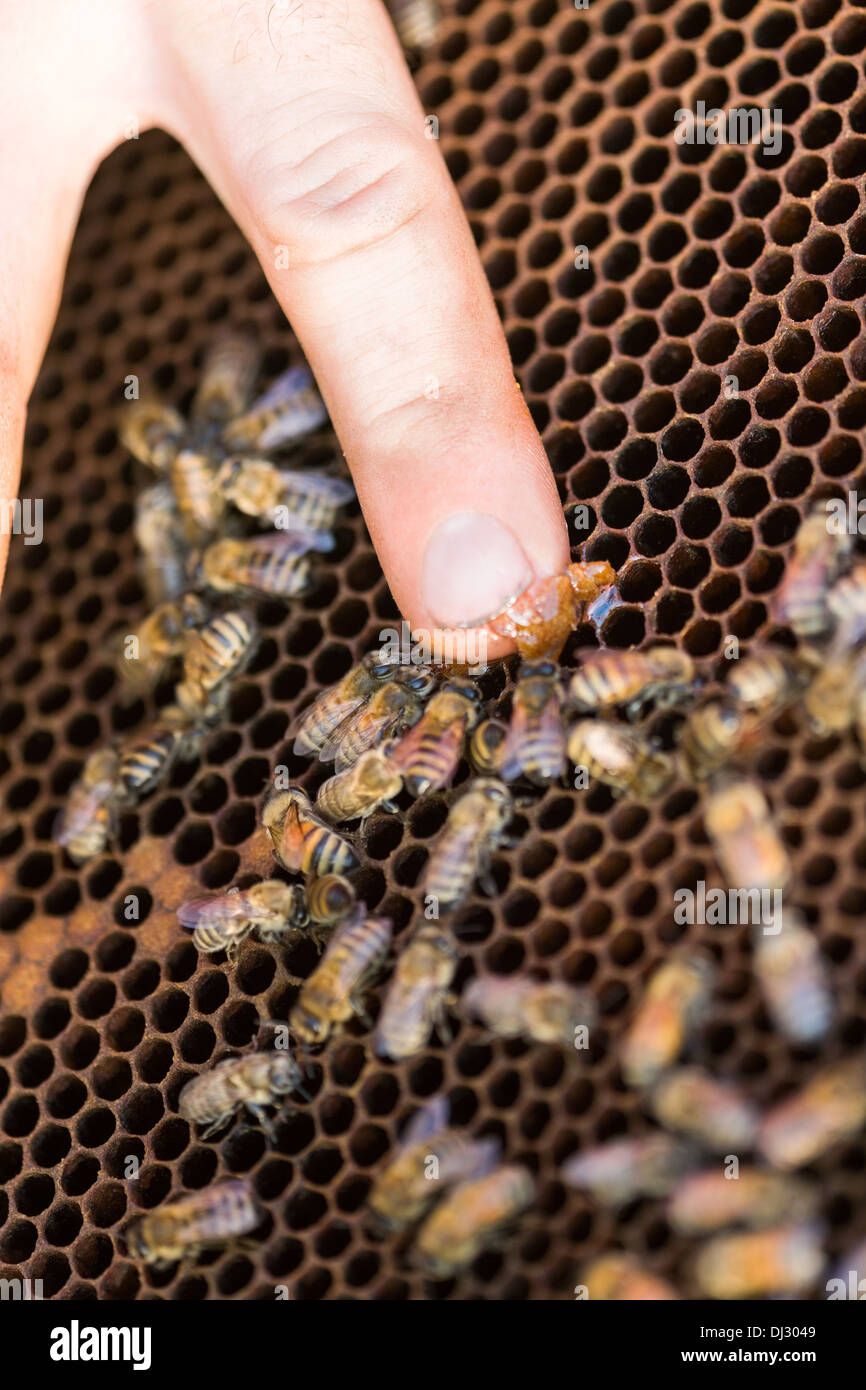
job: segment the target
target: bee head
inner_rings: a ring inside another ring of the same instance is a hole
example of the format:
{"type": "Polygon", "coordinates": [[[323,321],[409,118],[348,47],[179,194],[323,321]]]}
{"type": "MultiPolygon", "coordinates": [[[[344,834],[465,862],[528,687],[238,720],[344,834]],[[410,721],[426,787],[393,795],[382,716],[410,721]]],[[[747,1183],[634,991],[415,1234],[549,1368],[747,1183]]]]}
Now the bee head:
{"type": "Polygon", "coordinates": [[[475,706],[480,706],[481,698],[479,689],[473,682],[467,679],[455,678],[450,678],[442,686],[443,691],[458,695],[469,701],[475,706]]]}
{"type": "Polygon", "coordinates": [[[240,458],[228,458],[221,464],[214,479],[217,491],[228,494],[237,484],[242,474],[243,463],[240,458]]]}
{"type": "Polygon", "coordinates": [[[371,677],[378,681],[384,681],[391,678],[396,668],[394,662],[383,657],[380,651],[374,651],[367,654],[363,659],[362,665],[371,677]]]}
{"type": "Polygon", "coordinates": [[[523,679],[527,677],[538,677],[549,679],[556,677],[558,670],[556,663],[548,659],[543,659],[535,661],[524,662],[520,669],[518,679],[523,679]]]}
{"type": "Polygon", "coordinates": [[[302,1045],[307,1047],[319,1045],[326,1040],[328,1029],[328,1021],[308,1008],[293,1010],[291,1022],[292,1030],[302,1045]]]}
{"type": "Polygon", "coordinates": [[[398,678],[401,685],[407,690],[418,696],[424,698],[432,692],[436,684],[436,676],[429,667],[420,667],[416,668],[404,668],[399,674],[398,678]]]}

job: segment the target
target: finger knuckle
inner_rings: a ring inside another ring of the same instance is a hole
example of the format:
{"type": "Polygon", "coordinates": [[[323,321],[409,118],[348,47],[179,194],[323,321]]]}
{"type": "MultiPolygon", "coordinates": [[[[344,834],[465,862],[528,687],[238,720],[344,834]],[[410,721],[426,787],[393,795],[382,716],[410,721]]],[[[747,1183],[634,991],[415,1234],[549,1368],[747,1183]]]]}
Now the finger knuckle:
{"type": "Polygon", "coordinates": [[[380,118],[342,129],[312,150],[257,163],[252,175],[255,202],[260,210],[261,230],[266,241],[289,248],[291,265],[316,264],[368,248],[396,235],[429,206],[436,194],[438,180],[427,142],[390,118],[380,118]]]}

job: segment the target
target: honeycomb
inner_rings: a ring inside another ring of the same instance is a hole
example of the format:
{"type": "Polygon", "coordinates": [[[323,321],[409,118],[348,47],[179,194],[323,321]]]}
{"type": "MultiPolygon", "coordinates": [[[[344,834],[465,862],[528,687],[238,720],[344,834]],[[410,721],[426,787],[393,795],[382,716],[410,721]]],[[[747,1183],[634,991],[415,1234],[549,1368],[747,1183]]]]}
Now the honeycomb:
{"type": "MultiPolygon", "coordinates": [[[[462,1019],[453,1040],[398,1066],[369,1057],[363,1032],[350,1030],[324,1055],[308,1102],[280,1123],[276,1145],[241,1125],[204,1144],[176,1114],[178,1091],[192,1075],[254,1039],[258,1018],[280,1018],[315,958],[306,943],[284,954],[248,943],[235,969],[200,958],[173,916],[182,899],[263,873],[271,864],[256,812],[273,764],[303,772],[285,737],[298,702],[340,676],[397,614],[359,515],[349,515],[317,590],[292,607],[258,604],[265,639],[252,666],[233,686],[229,721],[157,793],[122,820],[116,849],[76,872],[52,843],[52,824],[89,751],[153,713],[121,701],[105,643],[110,630],[135,624],[145,606],[131,541],[132,502],[144,478],[118,445],[115,420],[129,373],[188,404],[204,350],[221,325],[253,326],[265,346],[268,375],[299,359],[299,350],[248,247],[184,151],[159,132],[118,149],[94,178],[74,244],[56,329],[31,404],[21,496],[44,499],[44,544],[13,543],[0,628],[0,981],[0,1275],[29,1275],[53,1298],[271,1299],[281,1284],[297,1299],[570,1299],[581,1265],[606,1249],[626,1248],[690,1297],[689,1246],[670,1232],[659,1203],[644,1201],[617,1217],[563,1186],[557,1168],[580,1145],[644,1131],[640,1098],[622,1086],[615,1050],[649,973],[683,939],[708,948],[720,962],[721,985],[695,1055],[764,1106],[817,1070],[818,1051],[791,1046],[771,1030],[752,977],[747,928],[674,925],[673,890],[702,880],[721,887],[696,790],[680,785],[653,807],[555,786],[522,807],[523,841],[495,859],[498,898],[473,897],[458,918],[465,980],[474,969],[531,970],[590,986],[603,1012],[589,1055],[495,1039],[462,1019]],[[502,1138],[507,1155],[538,1174],[540,1197],[512,1240],[456,1280],[432,1284],[411,1267],[403,1244],[365,1233],[365,1194],[411,1111],[440,1089],[450,1095],[457,1123],[502,1138]],[[269,1213],[258,1249],[212,1253],[195,1266],[145,1275],[125,1256],[118,1234],[129,1215],[229,1175],[248,1175],[269,1213]]],[[[725,637],[750,645],[774,633],[769,607],[800,519],[813,499],[863,487],[866,360],[861,304],[866,285],[866,96],[862,95],[866,12],[840,0],[594,0],[584,12],[556,0],[447,0],[439,35],[415,75],[426,112],[438,115],[441,148],[463,199],[507,332],[516,372],[547,447],[564,504],[586,503],[585,558],[613,562],[623,598],[602,623],[601,641],[617,648],[660,635],[683,645],[710,681],[722,672],[725,637]],[[782,150],[675,143],[675,111],[702,100],[710,107],[762,105],[782,111],[782,150]]],[[[791,897],[819,929],[840,1019],[820,1058],[846,1055],[866,1037],[866,776],[853,738],[817,739],[789,714],[776,722],[756,762],[795,863],[791,897]]],[[[372,819],[359,886],[370,905],[394,917],[399,935],[421,911],[419,877],[454,790],[372,819]]],[[[860,1141],[817,1163],[832,1258],[866,1233],[866,1147],[860,1141]]],[[[513,669],[487,675],[486,693],[507,705],[513,669]]],[[[584,624],[563,657],[599,640],[584,624]]]]}

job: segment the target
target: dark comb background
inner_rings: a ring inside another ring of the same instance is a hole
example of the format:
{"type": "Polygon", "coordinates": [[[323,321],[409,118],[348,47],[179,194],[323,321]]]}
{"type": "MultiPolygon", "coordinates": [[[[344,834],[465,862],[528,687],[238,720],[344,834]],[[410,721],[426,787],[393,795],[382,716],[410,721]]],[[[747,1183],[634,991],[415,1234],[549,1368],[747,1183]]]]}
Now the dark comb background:
{"type": "MultiPolygon", "coordinates": [[[[359,517],[342,526],[336,560],[311,598],[290,608],[260,604],[265,639],[254,665],[233,687],[230,722],[122,827],[122,847],[75,872],[50,840],[53,820],[90,750],[148,717],[141,704],[123,713],[103,638],[115,624],[131,632],[145,610],[131,535],[134,495],[148,480],[117,445],[115,418],[129,372],[186,404],[205,348],[222,325],[254,324],[266,349],[268,377],[300,355],[251,252],[185,153],[158,132],[116,151],[94,180],[76,237],[56,330],[32,401],[22,495],[45,499],[45,543],[13,543],[0,627],[0,981],[0,1276],[26,1273],[57,1297],[271,1298],[281,1282],[298,1298],[571,1298],[581,1262],[613,1246],[628,1248],[690,1295],[690,1246],[671,1235],[655,1202],[616,1219],[560,1185],[557,1164],[577,1146],[644,1129],[639,1099],[618,1080],[615,1046],[649,973],[683,935],[710,947],[722,965],[718,998],[695,1055],[764,1104],[815,1072],[819,1053],[792,1048],[771,1032],[751,976],[746,929],[674,926],[673,891],[701,879],[720,885],[695,792],[683,786],[652,807],[554,788],[523,810],[528,831],[519,849],[497,857],[498,899],[474,898],[464,913],[466,957],[495,970],[536,969],[591,985],[604,1010],[592,1056],[498,1041],[463,1023],[454,1042],[397,1067],[367,1060],[361,1032],[330,1046],[313,1102],[281,1125],[274,1149],[254,1127],[202,1144],[175,1114],[179,1086],[198,1070],[252,1039],[257,1015],[283,1017],[292,995],[285,970],[307,973],[315,956],[247,946],[235,971],[199,958],[172,913],[183,898],[269,868],[256,808],[272,764],[291,760],[284,734],[300,698],[336,679],[373,641],[394,610],[359,517]],[[458,1122],[503,1136],[508,1155],[538,1172],[541,1200],[510,1243],[457,1281],[432,1286],[407,1267],[401,1247],[364,1236],[367,1187],[412,1109],[440,1089],[451,1095],[458,1122]],[[176,1191],[247,1173],[269,1210],[269,1227],[258,1251],[226,1251],[171,1277],[143,1276],[116,1246],[123,1221],[176,1191]],[[124,920],[126,894],[140,896],[141,921],[124,920]],[[123,1176],[128,1154],[142,1162],[137,1183],[123,1176]]],[[[440,37],[416,75],[426,112],[439,116],[442,150],[460,190],[507,330],[516,371],[548,448],[564,502],[587,501],[593,512],[586,557],[615,563],[624,600],[603,631],[614,647],[662,634],[683,644],[710,677],[720,670],[724,634],[751,643],[772,631],[767,611],[800,519],[813,498],[860,485],[866,382],[866,219],[861,210],[866,164],[866,11],[831,0],[779,3],[594,0],[584,13],[559,0],[448,0],[440,37]],[[784,111],[783,152],[675,144],[674,111],[702,99],[710,106],[765,105],[784,111]],[[574,269],[576,245],[589,247],[591,269],[574,269]],[[739,377],[740,399],[724,399],[727,373],[739,377]]],[[[768,736],[757,765],[795,860],[793,900],[819,927],[839,1003],[839,1024],[821,1059],[862,1047],[866,1026],[866,779],[854,739],[817,741],[790,715],[768,736]]],[[[453,792],[372,820],[361,884],[370,904],[393,914],[401,934],[420,909],[419,874],[453,792]]],[[[861,1141],[817,1165],[834,1255],[866,1233],[866,1148],[861,1141]]],[[[489,694],[508,692],[502,671],[486,678],[489,694]]],[[[595,640],[584,627],[568,650],[595,640]]]]}

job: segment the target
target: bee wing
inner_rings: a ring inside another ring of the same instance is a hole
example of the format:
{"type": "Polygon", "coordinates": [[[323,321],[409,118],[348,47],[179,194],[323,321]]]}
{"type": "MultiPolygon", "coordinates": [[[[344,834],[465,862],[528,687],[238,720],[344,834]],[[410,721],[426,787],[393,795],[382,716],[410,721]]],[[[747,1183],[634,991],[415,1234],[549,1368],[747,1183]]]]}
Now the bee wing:
{"type": "Polygon", "coordinates": [[[324,552],[334,548],[335,540],[331,531],[317,530],[300,525],[293,525],[272,535],[253,536],[246,543],[253,553],[277,554],[284,558],[288,558],[303,555],[312,550],[324,552]]]}
{"type": "Polygon", "coordinates": [[[415,1112],[408,1124],[398,1147],[402,1150],[412,1147],[423,1140],[439,1134],[449,1126],[449,1102],[447,1096],[441,1094],[434,1097],[424,1106],[415,1112]]]}
{"type": "MultiPolygon", "coordinates": [[[[489,1137],[482,1140],[474,1141],[461,1158],[458,1171],[453,1176],[460,1181],[474,1181],[489,1174],[498,1164],[501,1154],[501,1145],[495,1137],[489,1137]]],[[[445,1176],[450,1179],[452,1175],[446,1168],[445,1176]]]]}
{"type": "Polygon", "coordinates": [[[363,751],[377,746],[399,726],[403,714],[401,710],[387,710],[377,713],[372,712],[369,708],[362,708],[343,722],[328,741],[318,756],[324,762],[334,760],[336,772],[344,771],[355,761],[341,747],[350,731],[361,731],[364,739],[363,751]]]}
{"type": "Polygon", "coordinates": [[[509,781],[519,777],[523,770],[525,742],[529,723],[527,709],[522,700],[515,699],[507,735],[502,746],[500,758],[499,775],[502,780],[509,781]]]}
{"type": "Polygon", "coordinates": [[[352,696],[341,699],[334,690],[322,692],[314,701],[296,716],[289,727],[288,736],[294,738],[293,753],[303,756],[319,752],[319,745],[312,743],[304,732],[305,725],[323,706],[327,700],[329,715],[328,724],[333,729],[352,715],[363,702],[364,696],[352,696]]]}
{"type": "Polygon", "coordinates": [[[214,421],[225,421],[238,415],[248,404],[260,361],[260,352],[251,334],[229,333],[218,338],[206,356],[192,410],[192,419],[198,424],[214,421]]]}
{"type": "Polygon", "coordinates": [[[352,484],[346,479],[313,472],[307,473],[296,470],[282,469],[280,475],[283,481],[287,501],[291,500],[292,496],[303,498],[313,498],[327,502],[336,507],[344,505],[355,497],[355,490],[352,484]]]}
{"type": "Polygon", "coordinates": [[[244,920],[254,916],[258,919],[265,920],[278,914],[264,912],[260,907],[252,905],[248,892],[243,892],[203,896],[182,904],[177,911],[178,921],[185,927],[192,929],[202,926],[244,920]]]}
{"type": "MultiPolygon", "coordinates": [[[[503,755],[499,774],[503,780],[507,781],[519,776],[524,769],[526,745],[525,738],[529,731],[530,719],[524,707],[520,704],[515,709],[508,735],[503,746],[503,755]]],[[[563,763],[565,762],[567,740],[558,699],[553,692],[540,713],[534,716],[533,736],[537,736],[539,744],[545,747],[561,746],[563,763]]]]}
{"type": "Polygon", "coordinates": [[[316,429],[327,421],[327,411],[316,389],[312,374],[306,366],[300,366],[289,369],[278,377],[262,395],[256,399],[246,414],[233,422],[226,434],[229,439],[235,431],[243,438],[261,448],[276,448],[316,429]]]}

